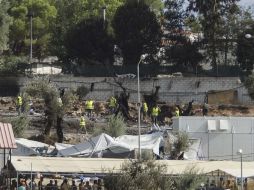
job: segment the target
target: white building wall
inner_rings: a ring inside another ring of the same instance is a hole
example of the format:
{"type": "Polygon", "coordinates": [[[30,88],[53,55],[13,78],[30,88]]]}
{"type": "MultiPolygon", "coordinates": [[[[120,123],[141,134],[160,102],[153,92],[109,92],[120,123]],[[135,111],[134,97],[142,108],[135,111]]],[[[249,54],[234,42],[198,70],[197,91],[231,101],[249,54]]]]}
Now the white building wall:
{"type": "Polygon", "coordinates": [[[197,138],[201,139],[201,146],[203,154],[204,155],[200,155],[201,159],[208,160],[239,160],[240,156],[236,154],[239,149],[243,149],[243,160],[250,161],[254,161],[254,117],[181,117],[173,119],[173,132],[182,131],[187,132],[190,138],[197,138]],[[215,121],[216,125],[215,130],[208,130],[208,121],[215,121]],[[222,130],[221,127],[224,127],[227,126],[225,130],[222,130]],[[221,124],[222,120],[226,125],[221,124]]]}

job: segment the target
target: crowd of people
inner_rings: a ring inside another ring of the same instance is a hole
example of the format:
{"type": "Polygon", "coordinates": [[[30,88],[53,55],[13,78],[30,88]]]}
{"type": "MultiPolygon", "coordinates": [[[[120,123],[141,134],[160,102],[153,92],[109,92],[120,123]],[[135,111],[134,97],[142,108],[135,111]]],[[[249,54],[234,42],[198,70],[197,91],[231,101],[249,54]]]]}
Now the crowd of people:
{"type": "Polygon", "coordinates": [[[41,177],[37,184],[34,178],[29,182],[28,181],[28,180],[23,178],[19,179],[19,181],[18,185],[16,180],[12,180],[11,189],[12,190],[104,190],[104,187],[101,179],[95,180],[94,180],[91,182],[88,180],[85,181],[81,179],[79,183],[78,183],[73,179],[70,184],[69,181],[67,178],[63,179],[62,183],[60,184],[59,184],[57,179],[51,179],[50,178],[49,183],[46,184],[43,177],[41,177]]]}

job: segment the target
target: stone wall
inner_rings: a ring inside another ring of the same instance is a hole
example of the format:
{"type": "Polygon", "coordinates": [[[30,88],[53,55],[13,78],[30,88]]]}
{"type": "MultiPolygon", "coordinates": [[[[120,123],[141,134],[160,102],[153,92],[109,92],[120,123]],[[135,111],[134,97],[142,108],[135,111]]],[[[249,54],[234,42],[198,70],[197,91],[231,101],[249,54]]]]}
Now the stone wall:
{"type": "MultiPolygon", "coordinates": [[[[206,92],[212,90],[232,90],[232,89],[237,91],[237,96],[239,104],[253,104],[253,102],[250,98],[246,89],[237,77],[194,77],[169,77],[167,78],[155,78],[145,79],[141,78],[140,83],[141,94],[150,94],[154,90],[156,86],[160,86],[159,95],[160,101],[171,103],[185,103],[194,99],[196,102],[203,103],[206,92]]],[[[94,85],[94,90],[89,93],[87,97],[91,97],[98,101],[102,101],[106,100],[111,96],[115,94],[119,94],[122,90],[115,83],[113,78],[87,77],[77,77],[67,76],[52,76],[51,81],[55,83],[58,87],[67,88],[71,88],[75,89],[79,86],[83,85],[90,89],[92,82],[94,85]]],[[[137,100],[137,79],[117,79],[122,82],[124,87],[131,93],[130,99],[131,101],[136,102],[137,100]]]]}

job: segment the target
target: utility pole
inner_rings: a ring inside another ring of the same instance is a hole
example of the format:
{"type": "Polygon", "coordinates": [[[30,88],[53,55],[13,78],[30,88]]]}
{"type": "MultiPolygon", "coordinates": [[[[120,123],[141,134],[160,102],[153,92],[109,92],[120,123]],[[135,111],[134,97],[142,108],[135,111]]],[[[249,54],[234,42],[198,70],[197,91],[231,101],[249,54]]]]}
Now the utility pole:
{"type": "Polygon", "coordinates": [[[104,6],[102,7],[103,15],[103,26],[105,29],[106,23],[106,6],[104,6]]]}
{"type": "Polygon", "coordinates": [[[33,13],[32,13],[28,16],[30,16],[30,56],[29,60],[30,64],[32,63],[33,53],[33,43],[32,45],[33,37],[33,32],[32,34],[33,30],[32,32],[33,26],[33,13]]]}
{"type": "Polygon", "coordinates": [[[30,10],[27,16],[28,18],[29,16],[30,26],[30,49],[29,56],[29,60],[30,74],[32,71],[32,67],[33,51],[33,14],[32,10],[30,10]]]}

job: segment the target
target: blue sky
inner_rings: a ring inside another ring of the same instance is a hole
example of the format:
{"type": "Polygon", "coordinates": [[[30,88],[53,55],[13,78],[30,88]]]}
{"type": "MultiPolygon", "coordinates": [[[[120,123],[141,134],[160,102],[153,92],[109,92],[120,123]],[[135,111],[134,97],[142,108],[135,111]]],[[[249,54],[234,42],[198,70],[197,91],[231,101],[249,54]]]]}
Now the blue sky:
{"type": "Polygon", "coordinates": [[[242,6],[254,6],[254,0],[240,0],[239,4],[242,6]]]}

